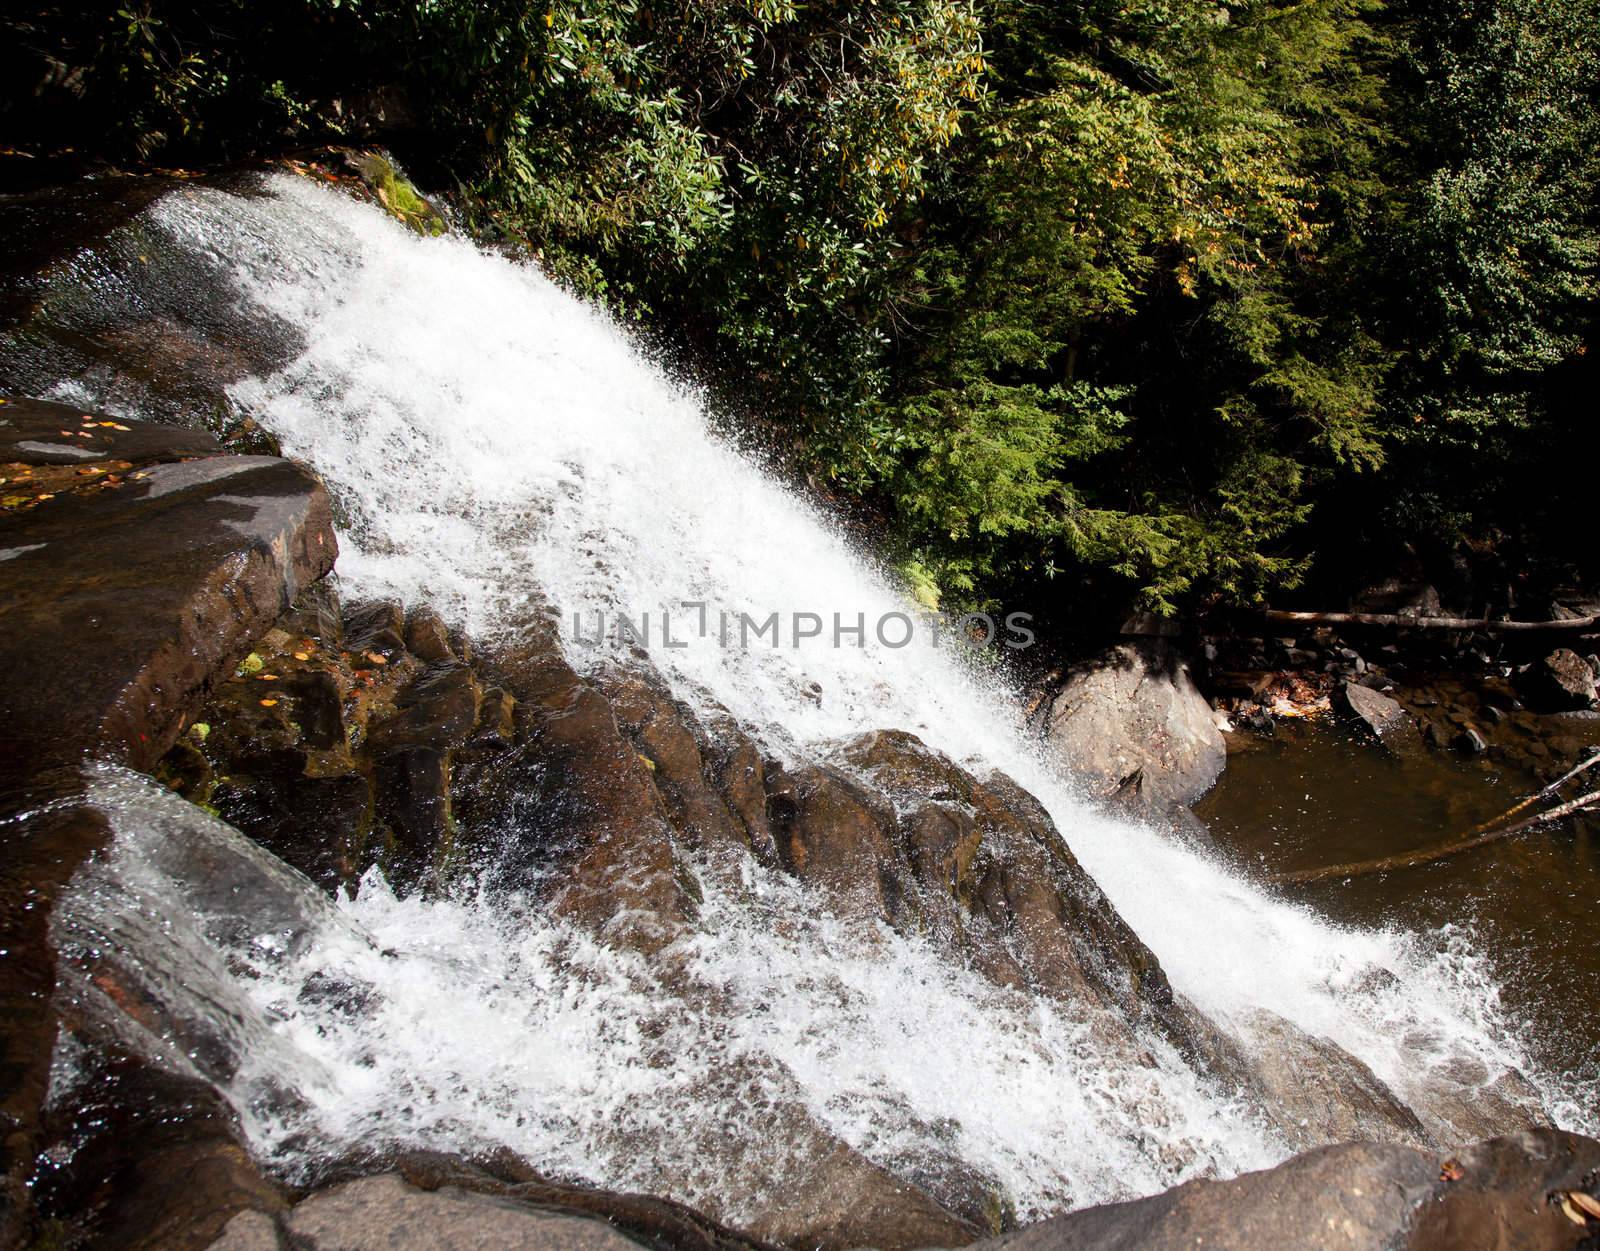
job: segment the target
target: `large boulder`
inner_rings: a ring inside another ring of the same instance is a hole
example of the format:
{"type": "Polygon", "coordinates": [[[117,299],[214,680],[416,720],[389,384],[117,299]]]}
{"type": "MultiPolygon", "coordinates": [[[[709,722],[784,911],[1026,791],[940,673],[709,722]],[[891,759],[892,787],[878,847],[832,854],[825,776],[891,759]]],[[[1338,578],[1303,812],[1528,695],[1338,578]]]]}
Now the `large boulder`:
{"type": "Polygon", "coordinates": [[[1196,1247],[1223,1247],[1235,1251],[1349,1251],[1352,1247],[1436,1251],[1467,1247],[1558,1251],[1592,1244],[1600,1224],[1566,1196],[1577,1190],[1592,1202],[1597,1189],[1600,1142],[1553,1130],[1541,1130],[1481,1143],[1450,1157],[1397,1145],[1350,1143],[1310,1151],[1274,1168],[1225,1181],[1197,1180],[1143,1200],[1091,1208],[1040,1223],[984,1246],[1022,1251],[1189,1251],[1196,1247]]]}
{"type": "Polygon", "coordinates": [[[1587,661],[1571,649],[1560,647],[1542,659],[1530,665],[1518,675],[1518,688],[1531,708],[1544,712],[1576,711],[1594,708],[1597,702],[1596,674],[1587,661]]]}
{"type": "Polygon", "coordinates": [[[1082,781],[1093,797],[1136,796],[1139,808],[1157,813],[1193,803],[1213,785],[1226,763],[1226,743],[1205,697],[1198,691],[1184,658],[1163,639],[1123,643],[1070,671],[1057,690],[1037,707],[1032,722],[1054,756],[1082,781]]]}

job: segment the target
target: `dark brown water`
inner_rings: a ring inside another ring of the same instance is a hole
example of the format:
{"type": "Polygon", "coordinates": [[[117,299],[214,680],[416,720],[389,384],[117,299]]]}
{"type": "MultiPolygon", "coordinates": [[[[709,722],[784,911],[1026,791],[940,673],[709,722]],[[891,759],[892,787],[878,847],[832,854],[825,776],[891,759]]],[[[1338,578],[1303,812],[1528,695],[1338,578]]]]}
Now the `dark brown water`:
{"type": "MultiPolygon", "coordinates": [[[[1529,1025],[1525,1044],[1552,1072],[1593,1077],[1600,1069],[1600,826],[1566,820],[1429,865],[1283,890],[1342,922],[1424,929],[1451,923],[1466,926],[1491,961],[1508,1015],[1529,1025]]],[[[1507,765],[1465,760],[1420,746],[1397,753],[1355,737],[1328,719],[1280,722],[1275,738],[1251,739],[1247,749],[1232,755],[1220,783],[1196,808],[1223,850],[1258,876],[1377,858],[1448,843],[1509,808],[1540,785],[1538,780],[1507,765]]]]}

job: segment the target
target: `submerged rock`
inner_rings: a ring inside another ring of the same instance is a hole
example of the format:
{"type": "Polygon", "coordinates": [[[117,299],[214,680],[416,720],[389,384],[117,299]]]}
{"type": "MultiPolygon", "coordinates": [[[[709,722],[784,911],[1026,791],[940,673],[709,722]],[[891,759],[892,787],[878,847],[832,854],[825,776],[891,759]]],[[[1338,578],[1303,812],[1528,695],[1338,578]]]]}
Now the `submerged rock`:
{"type": "Polygon", "coordinates": [[[1196,687],[1185,660],[1161,639],[1122,644],[1070,672],[1059,689],[1034,712],[1033,724],[1061,764],[1083,781],[1093,796],[1106,799],[1137,775],[1140,808],[1156,813],[1195,802],[1215,781],[1226,763],[1226,744],[1208,702],[1196,687]]]}
{"type": "Polygon", "coordinates": [[[1436,1142],[1420,1120],[1365,1064],[1326,1038],[1312,1036],[1276,1014],[1260,1011],[1249,1014],[1241,1029],[1250,1078],[1277,1130],[1296,1151],[1344,1140],[1390,1143],[1421,1148],[1433,1147],[1436,1142]]]}

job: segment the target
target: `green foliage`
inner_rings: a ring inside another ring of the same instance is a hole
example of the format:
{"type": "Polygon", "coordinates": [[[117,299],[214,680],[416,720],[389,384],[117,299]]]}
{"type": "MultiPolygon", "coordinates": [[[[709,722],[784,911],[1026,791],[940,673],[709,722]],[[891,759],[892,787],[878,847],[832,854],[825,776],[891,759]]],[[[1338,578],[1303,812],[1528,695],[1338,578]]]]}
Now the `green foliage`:
{"type": "Polygon", "coordinates": [[[1583,349],[1582,323],[1597,292],[1596,146],[1600,141],[1597,89],[1600,79],[1600,6],[1587,0],[1447,0],[1418,8],[1408,61],[1418,190],[1400,241],[1406,255],[1407,317],[1414,358],[1402,396],[1414,406],[1415,437],[1480,445],[1495,428],[1535,420],[1537,378],[1583,349]]]}
{"type": "MultiPolygon", "coordinates": [[[[994,5],[990,34],[998,78],[939,206],[938,243],[919,258],[920,332],[865,442],[895,449],[879,480],[944,578],[957,590],[1076,564],[1109,568],[1148,606],[1169,610],[1178,596],[1209,593],[1249,599],[1298,574],[1301,563],[1273,547],[1307,512],[1302,490],[1317,466],[1371,467],[1382,455],[1372,421],[1384,361],[1365,336],[1316,304],[1318,266],[1340,237],[1320,198],[1336,179],[1342,204],[1365,201],[1374,130],[1376,42],[1361,2],[1256,3],[1221,8],[1205,3],[994,5]],[[1348,132],[1338,145],[1325,139],[1330,126],[1348,132]]],[[[871,472],[875,456],[840,456],[871,472]]]]}
{"type": "Polygon", "coordinates": [[[687,349],[720,404],[760,416],[814,480],[881,513],[891,557],[925,602],[980,603],[999,594],[1084,586],[1164,612],[1196,601],[1255,601],[1305,576],[1319,535],[1382,550],[1429,534],[1446,543],[1514,531],[1534,548],[1570,514],[1527,504],[1541,481],[1570,479],[1559,448],[1588,436],[1573,404],[1588,382],[1599,255],[1600,0],[600,0],[296,0],[264,10],[240,0],[119,0],[0,19],[15,93],[5,115],[16,142],[167,162],[381,134],[431,186],[448,185],[480,230],[529,249],[555,276],[687,349]]]}
{"type": "Polygon", "coordinates": [[[9,143],[28,149],[72,148],[118,160],[132,159],[174,164],[234,155],[268,145],[339,139],[348,128],[341,97],[354,98],[368,85],[377,42],[371,27],[338,0],[287,0],[269,13],[249,0],[97,0],[87,4],[13,6],[0,20],[0,67],[9,88],[0,105],[9,143]]]}

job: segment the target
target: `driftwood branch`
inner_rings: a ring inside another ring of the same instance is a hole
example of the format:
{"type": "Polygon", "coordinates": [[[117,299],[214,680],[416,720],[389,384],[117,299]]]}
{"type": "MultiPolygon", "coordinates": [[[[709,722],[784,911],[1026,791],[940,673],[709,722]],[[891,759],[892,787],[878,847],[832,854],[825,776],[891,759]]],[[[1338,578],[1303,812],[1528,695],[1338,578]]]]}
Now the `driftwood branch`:
{"type": "Polygon", "coordinates": [[[1481,618],[1428,617],[1393,614],[1348,612],[1302,612],[1266,609],[1262,614],[1268,622],[1283,624],[1376,626],[1426,630],[1457,631],[1474,631],[1492,633],[1584,631],[1594,629],[1600,622],[1600,616],[1587,616],[1558,620],[1536,621],[1506,621],[1481,618]]]}
{"type": "Polygon", "coordinates": [[[1427,864],[1487,845],[1600,803],[1600,789],[1509,826],[1441,847],[1385,858],[1278,875],[1273,879],[1278,885],[1304,885],[1331,879],[1374,875],[1427,864]]]}
{"type": "Polygon", "coordinates": [[[1558,792],[1570,780],[1600,763],[1600,749],[1590,749],[1590,753],[1563,775],[1499,815],[1474,827],[1466,837],[1471,837],[1496,829],[1504,822],[1516,817],[1530,807],[1558,792]]]}

